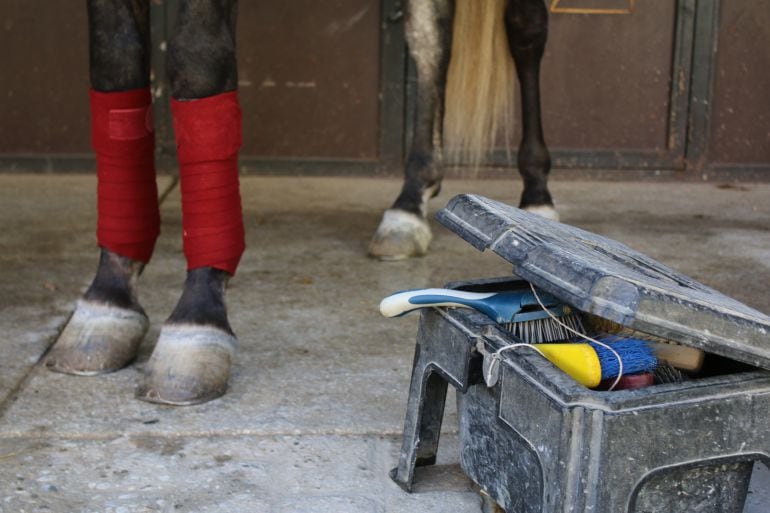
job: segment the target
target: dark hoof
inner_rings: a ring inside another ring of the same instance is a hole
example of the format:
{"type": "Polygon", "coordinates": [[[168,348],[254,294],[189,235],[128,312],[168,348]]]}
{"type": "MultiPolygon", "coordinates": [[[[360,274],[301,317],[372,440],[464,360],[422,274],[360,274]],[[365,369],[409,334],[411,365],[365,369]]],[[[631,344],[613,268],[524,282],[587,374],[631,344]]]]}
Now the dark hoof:
{"type": "Polygon", "coordinates": [[[427,252],[432,236],[430,228],[426,220],[420,216],[400,209],[390,209],[384,212],[383,218],[369,246],[369,255],[382,260],[401,260],[413,257],[424,256],[427,252]]]}
{"type": "Polygon", "coordinates": [[[162,328],[158,342],[146,366],[143,381],[137,390],[136,398],[153,403],[179,406],[203,403],[222,396],[226,392],[232,359],[238,342],[235,337],[220,329],[208,326],[192,325],[166,325],[162,328]]]}
{"type": "Polygon", "coordinates": [[[48,355],[45,364],[50,370],[63,373],[88,376],[112,372],[121,369],[134,360],[139,346],[149,326],[148,318],[144,313],[85,300],[79,300],[74,313],[48,355]]]}

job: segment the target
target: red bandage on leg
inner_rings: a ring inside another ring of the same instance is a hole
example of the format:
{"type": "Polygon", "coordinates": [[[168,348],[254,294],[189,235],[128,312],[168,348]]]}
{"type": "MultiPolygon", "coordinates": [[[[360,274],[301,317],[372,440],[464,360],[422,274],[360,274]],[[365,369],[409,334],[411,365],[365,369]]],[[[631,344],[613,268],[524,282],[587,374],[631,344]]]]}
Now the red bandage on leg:
{"type": "Polygon", "coordinates": [[[202,267],[212,267],[234,274],[245,247],[237,163],[238,151],[241,145],[241,113],[236,92],[229,92],[202,99],[182,101],[172,99],[171,103],[178,154],[182,197],[184,250],[189,270],[202,267]]]}
{"type": "Polygon", "coordinates": [[[159,233],[160,221],[154,161],[154,138],[150,89],[145,88],[122,92],[105,92],[90,91],[92,141],[96,154],[98,183],[98,213],[97,238],[99,246],[131,259],[146,262],[150,260],[159,233]]]}

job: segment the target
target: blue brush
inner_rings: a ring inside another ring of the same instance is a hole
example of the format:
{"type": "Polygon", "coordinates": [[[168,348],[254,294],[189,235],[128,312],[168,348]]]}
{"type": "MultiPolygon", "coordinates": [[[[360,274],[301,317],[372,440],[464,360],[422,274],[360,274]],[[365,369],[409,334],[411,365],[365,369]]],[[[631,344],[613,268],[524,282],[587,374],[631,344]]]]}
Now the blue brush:
{"type": "Polygon", "coordinates": [[[619,356],[623,363],[622,374],[624,376],[653,371],[657,365],[657,361],[651,349],[645,341],[637,340],[624,340],[620,341],[602,341],[612,348],[616,353],[601,345],[593,343],[562,343],[540,344],[531,346],[551,362],[578,382],[589,388],[596,388],[602,381],[616,378],[621,375],[619,356]]]}
{"type": "MultiPolygon", "coordinates": [[[[606,344],[611,347],[620,355],[623,362],[623,375],[627,375],[655,371],[658,361],[647,341],[632,338],[619,340],[615,336],[605,338],[597,338],[598,341],[606,344]]],[[[601,364],[601,376],[603,380],[617,377],[620,373],[618,358],[608,349],[595,343],[590,343],[591,347],[595,350],[601,364]]]]}
{"type": "MultiPolygon", "coordinates": [[[[467,292],[451,289],[430,288],[402,291],[387,297],[380,302],[380,312],[387,317],[400,316],[420,308],[431,307],[453,307],[472,308],[488,316],[524,342],[533,343],[564,341],[573,337],[572,333],[554,321],[540,306],[530,288],[513,291],[482,293],[467,292]]],[[[560,302],[552,295],[538,291],[538,296],[545,307],[561,322],[574,330],[582,332],[581,318],[568,306],[560,302]]]]}

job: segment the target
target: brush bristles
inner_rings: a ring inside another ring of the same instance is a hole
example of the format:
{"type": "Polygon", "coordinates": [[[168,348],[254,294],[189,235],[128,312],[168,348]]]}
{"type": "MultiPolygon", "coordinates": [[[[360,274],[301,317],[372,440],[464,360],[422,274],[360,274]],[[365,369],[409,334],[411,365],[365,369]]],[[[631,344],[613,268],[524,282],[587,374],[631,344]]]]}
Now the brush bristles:
{"type": "Polygon", "coordinates": [[[687,380],[687,377],[679,370],[664,361],[660,361],[654,373],[655,384],[660,384],[681,383],[687,380]]]}
{"type": "MultiPolygon", "coordinates": [[[[571,340],[575,335],[549,317],[530,321],[510,323],[504,324],[505,329],[514,336],[527,343],[545,343],[571,340]]],[[[570,314],[559,317],[559,321],[575,331],[582,333],[584,332],[580,316],[576,314],[570,314]]]]}
{"type": "MultiPolygon", "coordinates": [[[[657,366],[657,360],[654,355],[652,350],[645,341],[636,339],[630,339],[618,341],[598,340],[610,346],[621,358],[623,365],[623,374],[626,375],[644,372],[654,371],[657,366]]],[[[601,367],[603,380],[617,377],[621,373],[617,355],[605,347],[601,345],[590,343],[591,347],[596,351],[601,367]]]]}

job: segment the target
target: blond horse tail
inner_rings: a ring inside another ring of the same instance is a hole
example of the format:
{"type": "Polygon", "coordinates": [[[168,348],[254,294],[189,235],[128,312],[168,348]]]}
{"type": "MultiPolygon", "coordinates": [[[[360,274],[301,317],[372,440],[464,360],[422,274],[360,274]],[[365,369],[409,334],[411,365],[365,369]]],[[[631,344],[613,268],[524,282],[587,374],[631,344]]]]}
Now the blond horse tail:
{"type": "Polygon", "coordinates": [[[502,137],[508,151],[514,128],[514,66],[509,50],[504,19],[506,0],[456,0],[452,41],[451,58],[448,71],[445,104],[444,131],[444,146],[447,159],[453,162],[462,162],[477,167],[502,137]]]}

